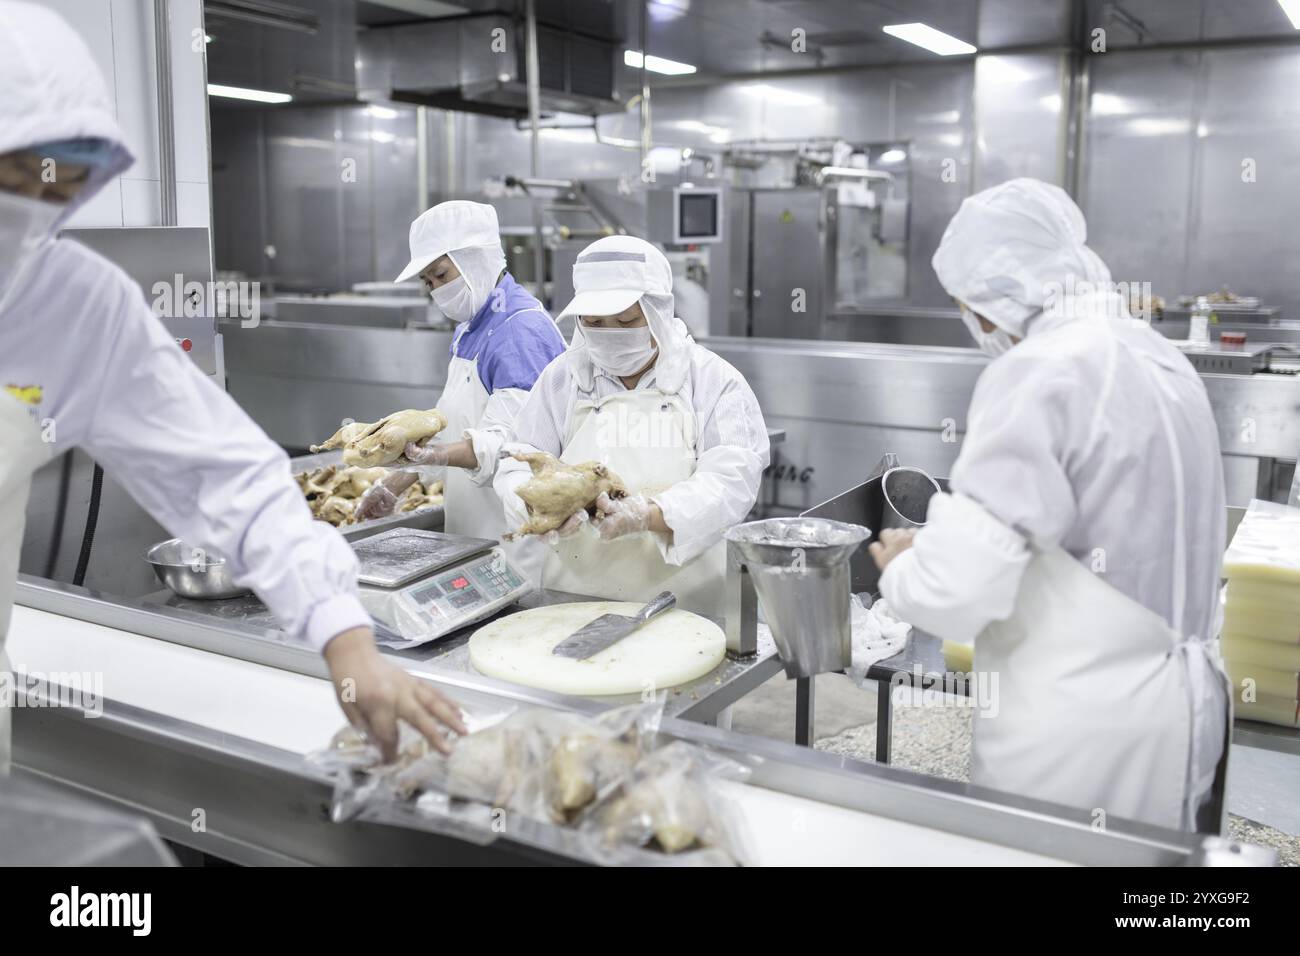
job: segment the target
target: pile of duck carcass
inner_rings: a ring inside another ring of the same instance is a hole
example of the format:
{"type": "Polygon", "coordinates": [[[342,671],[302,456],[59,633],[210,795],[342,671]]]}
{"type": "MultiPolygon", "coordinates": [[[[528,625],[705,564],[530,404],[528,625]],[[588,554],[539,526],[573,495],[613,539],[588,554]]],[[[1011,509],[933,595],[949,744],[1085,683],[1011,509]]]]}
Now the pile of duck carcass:
{"type": "MultiPolygon", "coordinates": [[[[367,468],[331,465],[295,475],[296,480],[306,499],[313,516],[338,527],[355,523],[354,511],[360,499],[373,483],[382,480],[390,471],[384,467],[367,468]]],[[[443,505],[443,482],[440,480],[425,484],[417,479],[398,499],[394,513],[405,513],[443,505]]]]}

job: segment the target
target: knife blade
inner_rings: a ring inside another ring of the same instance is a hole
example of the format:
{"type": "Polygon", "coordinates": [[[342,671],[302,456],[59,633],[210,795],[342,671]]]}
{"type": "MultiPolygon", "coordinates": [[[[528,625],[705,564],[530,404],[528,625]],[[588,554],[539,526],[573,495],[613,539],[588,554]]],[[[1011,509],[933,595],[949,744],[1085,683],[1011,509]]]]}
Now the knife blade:
{"type": "Polygon", "coordinates": [[[674,607],[676,599],[672,591],[663,591],[632,616],[615,614],[602,615],[557,644],[551,652],[555,655],[580,660],[590,658],[626,637],[654,617],[674,607]]]}

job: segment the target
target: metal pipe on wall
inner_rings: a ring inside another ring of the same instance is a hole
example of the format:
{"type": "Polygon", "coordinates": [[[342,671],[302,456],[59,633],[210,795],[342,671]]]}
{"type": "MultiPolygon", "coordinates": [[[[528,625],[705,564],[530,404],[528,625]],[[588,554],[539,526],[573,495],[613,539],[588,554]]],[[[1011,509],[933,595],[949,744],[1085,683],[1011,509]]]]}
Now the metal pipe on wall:
{"type": "Polygon", "coordinates": [[[652,147],[651,114],[651,94],[646,63],[648,58],[648,12],[649,0],[641,0],[640,37],[642,50],[641,67],[641,100],[639,109],[640,127],[641,173],[644,180],[650,167],[650,154],[652,147]]]}
{"type": "Polygon", "coordinates": [[[423,106],[416,106],[416,149],[417,171],[417,209],[420,213],[429,208],[428,159],[428,141],[427,108],[423,106]]]}
{"type": "Polygon", "coordinates": [[[1086,126],[1089,102],[1090,63],[1083,50],[1088,37],[1086,7],[1082,0],[1074,0],[1071,11],[1070,36],[1070,48],[1065,55],[1063,66],[1062,98],[1064,119],[1061,129],[1063,139],[1059,151],[1062,167],[1062,185],[1076,201],[1080,200],[1083,154],[1086,137],[1086,126]]]}
{"type": "MultiPolygon", "coordinates": [[[[527,0],[526,17],[526,79],[531,136],[530,163],[530,176],[537,179],[540,175],[540,76],[538,51],[536,15],[536,0],[527,0]]],[[[545,303],[545,251],[543,242],[542,210],[539,198],[533,197],[531,202],[534,234],[534,269],[537,298],[545,303]]]]}
{"type": "Polygon", "coordinates": [[[177,226],[177,197],[171,61],[169,0],[154,0],[155,65],[158,118],[160,196],[160,226],[177,226]]]}

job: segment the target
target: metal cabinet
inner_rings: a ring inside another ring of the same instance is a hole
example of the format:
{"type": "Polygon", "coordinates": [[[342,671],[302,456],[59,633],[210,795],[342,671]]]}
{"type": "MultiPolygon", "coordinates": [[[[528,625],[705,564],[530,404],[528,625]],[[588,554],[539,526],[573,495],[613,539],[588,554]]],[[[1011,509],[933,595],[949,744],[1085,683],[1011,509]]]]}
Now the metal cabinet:
{"type": "Polygon", "coordinates": [[[750,292],[751,335],[761,337],[820,339],[826,291],[829,287],[828,262],[825,252],[825,208],[822,189],[817,188],[753,190],[751,207],[752,265],[750,292]]]}

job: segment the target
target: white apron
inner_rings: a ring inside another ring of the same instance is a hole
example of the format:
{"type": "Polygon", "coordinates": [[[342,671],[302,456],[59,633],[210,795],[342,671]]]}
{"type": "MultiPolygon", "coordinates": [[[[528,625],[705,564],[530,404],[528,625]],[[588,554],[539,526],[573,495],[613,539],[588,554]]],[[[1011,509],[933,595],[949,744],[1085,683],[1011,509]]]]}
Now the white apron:
{"type": "MultiPolygon", "coordinates": [[[[975,641],[975,670],[998,680],[993,716],[976,715],[973,731],[971,779],[973,783],[1175,829],[1196,829],[1199,807],[1228,758],[1232,689],[1209,634],[1185,636],[1158,615],[1104,582],[1058,546],[1035,554],[1025,572],[1011,619],[989,625],[975,641]],[[1208,757],[1220,740],[1224,751],[1216,763],[1208,757]]],[[[1175,429],[1161,395],[1163,382],[1154,359],[1139,356],[1158,408],[1175,473],[1174,490],[1176,541],[1186,542],[1182,462],[1175,429]]],[[[1186,583],[1186,551],[1180,546],[1170,558],[1175,623],[1182,626],[1186,583]]]]}
{"type": "MultiPolygon", "coordinates": [[[[599,401],[580,399],[575,406],[561,460],[571,464],[592,460],[603,462],[628,485],[629,493],[650,496],[692,476],[696,468],[697,425],[693,411],[678,395],[668,395],[655,388],[626,391],[599,401]]],[[[585,525],[574,535],[561,539],[547,558],[542,580],[546,587],[610,600],[647,601],[663,590],[673,590],[678,607],[715,618],[722,617],[725,574],[725,542],[721,541],[683,567],[665,564],[653,532],[644,532],[602,542],[591,525],[585,525]]]]}
{"type": "MultiPolygon", "coordinates": [[[[990,624],[975,641],[975,669],[980,674],[996,675],[995,699],[980,702],[990,716],[978,713],[973,725],[972,783],[1172,828],[1187,828],[1215,775],[1189,781],[1195,746],[1212,745],[1212,741],[1196,740],[1198,726],[1206,726],[1195,702],[1206,678],[1223,680],[1227,700],[1226,677],[1205,641],[1183,638],[1160,617],[1107,584],[1058,547],[1035,555],[1025,572],[1012,618],[990,624]]],[[[1223,719],[1213,722],[1224,735],[1223,719]]]]}
{"type": "MultiPolygon", "coordinates": [[[[491,482],[481,486],[474,483],[464,468],[447,467],[444,476],[445,532],[499,541],[506,530],[503,506],[491,482]]],[[[454,355],[449,364],[445,386],[436,406],[447,419],[446,433],[453,441],[460,440],[467,429],[478,428],[490,396],[478,373],[477,360],[454,355]]],[[[503,544],[506,557],[526,581],[539,582],[546,549],[539,541],[519,539],[503,544]]],[[[457,335],[456,342],[467,326],[463,325],[457,335]]]]}
{"type": "Polygon", "coordinates": [[[5,692],[0,699],[0,775],[8,772],[10,756],[11,715],[8,707],[12,681],[9,675],[9,662],[4,653],[4,645],[10,622],[24,530],[26,509],[32,473],[49,459],[50,447],[42,439],[39,426],[28,413],[27,407],[7,393],[0,392],[0,673],[5,692]]]}

